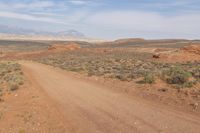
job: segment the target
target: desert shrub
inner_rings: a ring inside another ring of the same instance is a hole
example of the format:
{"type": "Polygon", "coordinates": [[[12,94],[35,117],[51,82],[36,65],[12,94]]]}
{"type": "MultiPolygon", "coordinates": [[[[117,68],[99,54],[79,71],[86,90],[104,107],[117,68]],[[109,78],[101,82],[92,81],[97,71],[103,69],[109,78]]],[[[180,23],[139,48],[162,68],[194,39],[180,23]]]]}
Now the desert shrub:
{"type": "Polygon", "coordinates": [[[183,84],[182,87],[184,88],[187,87],[185,88],[190,88],[197,84],[197,80],[191,80],[193,81],[189,81],[183,84]]]}
{"type": "MultiPolygon", "coordinates": [[[[14,91],[18,89],[20,85],[23,85],[24,78],[23,77],[23,73],[21,69],[21,66],[18,64],[14,62],[0,62],[0,86],[4,86],[6,87],[2,90],[7,90],[14,91]]],[[[4,93],[3,91],[2,94],[4,93]]]]}
{"type": "Polygon", "coordinates": [[[20,85],[23,85],[24,84],[23,80],[21,80],[17,83],[20,85]]]}
{"type": "Polygon", "coordinates": [[[78,51],[68,52],[61,54],[44,57],[36,60],[40,62],[62,68],[66,70],[79,72],[82,73],[87,73],[89,77],[93,75],[98,76],[103,76],[107,78],[115,78],[124,81],[136,81],[141,78],[143,78],[143,83],[147,83],[151,84],[155,82],[155,78],[159,78],[167,83],[171,84],[172,86],[176,85],[186,87],[190,87],[196,84],[200,79],[200,62],[173,63],[165,63],[148,60],[149,54],[139,53],[131,51],[122,50],[118,51],[113,49],[112,52],[99,52],[94,50],[90,51],[78,51]]]}
{"type": "Polygon", "coordinates": [[[173,84],[182,85],[187,83],[192,76],[192,75],[191,73],[184,70],[180,67],[171,67],[169,70],[165,71],[163,77],[164,75],[164,79],[168,82],[166,83],[173,84]]]}
{"type": "Polygon", "coordinates": [[[96,75],[96,72],[94,70],[90,69],[89,69],[87,73],[89,75],[87,76],[92,76],[96,75]]]}
{"type": "Polygon", "coordinates": [[[143,80],[139,82],[142,83],[147,84],[151,84],[155,83],[155,75],[151,73],[148,73],[144,74],[143,80]]]}
{"type": "Polygon", "coordinates": [[[130,79],[127,74],[121,74],[123,73],[115,75],[115,79],[116,78],[122,81],[130,81],[130,79]]]}
{"type": "Polygon", "coordinates": [[[10,89],[12,91],[14,91],[18,89],[19,87],[19,85],[14,83],[10,84],[9,90],[10,89]]]}
{"type": "Polygon", "coordinates": [[[198,67],[196,68],[192,71],[193,78],[194,77],[198,80],[200,80],[200,67],[198,67]]]}

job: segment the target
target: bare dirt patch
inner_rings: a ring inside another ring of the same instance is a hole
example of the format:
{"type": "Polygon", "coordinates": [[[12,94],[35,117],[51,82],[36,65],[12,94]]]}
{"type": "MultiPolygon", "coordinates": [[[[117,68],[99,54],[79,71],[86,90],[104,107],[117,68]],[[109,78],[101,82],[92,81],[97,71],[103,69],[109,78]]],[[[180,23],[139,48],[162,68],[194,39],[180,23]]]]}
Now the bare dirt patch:
{"type": "Polygon", "coordinates": [[[21,64],[25,67],[32,71],[28,71],[30,77],[32,81],[43,88],[49,95],[53,99],[59,103],[58,106],[63,109],[64,117],[68,122],[66,126],[69,132],[76,132],[80,133],[85,132],[109,132],[118,133],[119,131],[124,132],[130,133],[135,132],[172,132],[176,133],[180,132],[185,133],[193,133],[198,132],[199,128],[199,118],[190,114],[191,113],[185,113],[179,110],[166,107],[162,106],[158,104],[153,104],[144,100],[133,97],[120,92],[114,91],[105,86],[101,85],[98,83],[90,82],[86,79],[83,79],[60,69],[56,69],[52,67],[32,62],[25,62],[21,64]]]}
{"type": "Polygon", "coordinates": [[[35,132],[42,133],[46,133],[44,132],[53,133],[61,133],[65,132],[63,117],[56,108],[56,107],[53,101],[39,88],[35,88],[32,83],[30,83],[28,79],[25,78],[24,85],[20,86],[17,90],[10,92],[4,92],[3,96],[2,97],[3,101],[0,102],[0,132],[3,133],[37,133],[35,132]]]}
{"type": "Polygon", "coordinates": [[[160,61],[167,62],[182,62],[195,61],[199,61],[200,59],[200,46],[198,45],[189,45],[191,46],[186,46],[182,48],[173,50],[165,51],[155,51],[157,52],[153,55],[154,59],[156,59],[160,61]]]}
{"type": "Polygon", "coordinates": [[[186,46],[181,49],[183,51],[191,53],[200,55],[200,45],[189,45],[191,46],[186,46]]]}
{"type": "Polygon", "coordinates": [[[196,108],[200,102],[200,92],[199,88],[200,70],[200,66],[199,62],[173,63],[168,63],[156,62],[149,59],[150,55],[149,53],[141,52],[134,52],[129,49],[126,52],[125,49],[116,49],[108,50],[110,49],[99,50],[98,52],[94,50],[82,51],[75,51],[37,59],[40,62],[49,65],[61,68],[68,71],[72,71],[83,74],[87,77],[92,77],[104,79],[103,81],[110,81],[111,86],[116,84],[116,87],[120,86],[119,89],[129,91],[137,95],[141,95],[142,97],[156,102],[167,103],[173,106],[181,106],[186,109],[192,111],[199,112],[199,108],[196,108]],[[126,84],[130,84],[127,87],[126,84]],[[117,83],[120,82],[120,85],[117,83]]]}
{"type": "Polygon", "coordinates": [[[50,51],[54,51],[59,52],[73,50],[80,49],[81,48],[78,44],[74,43],[71,43],[67,45],[61,44],[55,44],[51,45],[48,49],[50,51]]]}
{"type": "Polygon", "coordinates": [[[73,43],[68,43],[67,45],[63,44],[54,44],[50,45],[47,49],[34,51],[24,52],[12,52],[2,53],[0,56],[0,60],[15,60],[28,59],[44,57],[46,56],[55,54],[60,53],[67,52],[79,49],[81,48],[78,44],[71,42],[73,43]]]}

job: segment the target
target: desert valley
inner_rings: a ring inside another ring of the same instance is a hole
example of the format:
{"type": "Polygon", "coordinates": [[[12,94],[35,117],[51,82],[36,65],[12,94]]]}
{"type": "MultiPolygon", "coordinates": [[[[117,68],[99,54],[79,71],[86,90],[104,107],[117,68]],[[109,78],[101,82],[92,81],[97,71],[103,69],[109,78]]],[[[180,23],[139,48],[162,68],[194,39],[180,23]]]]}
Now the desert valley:
{"type": "Polygon", "coordinates": [[[200,40],[148,40],[137,38],[123,39],[114,41],[104,42],[62,41],[45,41],[0,40],[0,47],[1,51],[0,60],[1,60],[0,67],[1,90],[0,105],[0,132],[7,133],[26,133],[45,132],[49,133],[80,132],[80,133],[87,132],[131,132],[156,132],[163,133],[167,132],[198,133],[199,129],[199,122],[200,110],[199,106],[200,100],[200,40]]]}
{"type": "Polygon", "coordinates": [[[0,133],[200,133],[200,0],[0,0],[0,133]]]}

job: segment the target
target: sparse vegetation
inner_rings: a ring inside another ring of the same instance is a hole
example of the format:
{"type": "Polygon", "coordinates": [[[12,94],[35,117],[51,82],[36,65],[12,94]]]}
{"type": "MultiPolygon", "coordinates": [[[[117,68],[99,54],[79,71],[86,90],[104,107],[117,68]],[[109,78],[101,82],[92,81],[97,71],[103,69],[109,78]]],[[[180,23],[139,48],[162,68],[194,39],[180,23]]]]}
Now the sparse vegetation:
{"type": "Polygon", "coordinates": [[[141,82],[142,83],[149,84],[151,84],[155,83],[155,76],[152,74],[148,74],[150,73],[146,74],[145,73],[144,78],[141,82]]]}
{"type": "Polygon", "coordinates": [[[142,78],[144,79],[139,83],[151,84],[155,83],[157,78],[175,87],[184,88],[189,88],[194,86],[200,78],[200,62],[175,63],[162,63],[150,61],[148,57],[152,57],[147,53],[139,53],[131,51],[115,50],[111,51],[107,50],[107,52],[98,52],[94,53],[90,51],[90,52],[77,51],[46,57],[38,60],[39,62],[54,66],[59,67],[66,70],[89,74],[87,76],[102,76],[108,78],[114,78],[118,79],[122,81],[137,81],[137,79],[142,78]]]}
{"type": "Polygon", "coordinates": [[[185,83],[189,81],[189,77],[190,79],[192,75],[191,74],[191,73],[186,71],[179,67],[171,67],[165,74],[164,76],[167,76],[166,79],[169,84],[178,84],[180,85],[185,83]]]}
{"type": "Polygon", "coordinates": [[[189,88],[193,86],[194,84],[195,86],[196,81],[195,83],[196,79],[195,80],[193,76],[192,77],[192,73],[183,69],[184,68],[179,67],[175,66],[177,67],[173,67],[169,68],[169,70],[163,72],[164,79],[165,79],[168,84],[171,84],[178,85],[180,89],[180,87],[184,88],[187,87],[189,88]]]}
{"type": "MultiPolygon", "coordinates": [[[[87,78],[102,83],[102,81],[112,89],[118,90],[131,95],[135,95],[143,97],[149,100],[153,100],[169,104],[170,105],[179,105],[184,104],[191,107],[196,110],[199,105],[200,97],[199,83],[200,79],[200,62],[172,63],[155,62],[152,58],[153,54],[135,49],[131,49],[131,45],[129,48],[84,48],[76,50],[45,55],[40,55],[33,57],[27,57],[28,60],[32,59],[45,64],[61,68],[68,71],[77,72],[91,77],[87,78]],[[101,78],[93,77],[94,76],[101,76],[101,78]],[[111,83],[109,79],[114,79],[111,83]]],[[[43,103],[46,105],[46,103],[42,101],[41,103],[42,98],[37,99],[42,96],[32,88],[25,92],[21,93],[23,91],[17,91],[23,83],[23,72],[22,72],[19,64],[12,62],[2,62],[0,65],[0,104],[5,105],[10,101],[6,98],[10,98],[4,95],[7,94],[15,94],[13,95],[9,95],[13,100],[17,99],[17,103],[13,102],[15,106],[8,105],[14,110],[17,109],[20,113],[16,115],[20,118],[14,120],[19,121],[24,125],[32,123],[34,128],[41,125],[34,124],[40,122],[37,118],[41,118],[40,115],[45,116],[45,114],[34,114],[40,111],[37,109],[43,110],[43,103]],[[29,103],[30,107],[21,109],[21,106],[29,106],[27,103],[29,103]],[[21,101],[25,101],[26,104],[20,104],[21,101]],[[41,105],[41,108],[36,107],[37,105],[41,105]],[[30,112],[31,108],[31,114],[25,112],[30,112]],[[29,110],[24,112],[21,110],[29,110]]],[[[2,114],[0,111],[0,120],[4,121],[7,117],[7,109],[6,108],[2,114]]],[[[17,128],[16,132],[25,133],[28,128],[21,126],[17,126],[23,128],[17,128]]],[[[142,47],[146,45],[138,44],[138,47],[142,47]]],[[[17,50],[22,51],[26,50],[22,48],[17,50]]],[[[38,81],[42,81],[38,76],[38,81]]],[[[125,44],[121,47],[126,47],[125,44]]],[[[152,47],[150,44],[148,47],[152,47]]],[[[46,110],[41,112],[47,112],[46,110]]],[[[44,117],[41,120],[42,122],[44,117]]],[[[44,121],[50,120],[48,119],[44,121]]]]}
{"type": "Polygon", "coordinates": [[[18,89],[22,84],[23,86],[23,73],[21,69],[20,65],[14,62],[0,62],[0,87],[1,85],[0,90],[0,96],[2,97],[4,93],[6,93],[8,91],[14,91],[18,89]]]}
{"type": "Polygon", "coordinates": [[[17,90],[19,87],[19,85],[17,84],[11,84],[10,86],[10,90],[13,91],[17,90]]]}

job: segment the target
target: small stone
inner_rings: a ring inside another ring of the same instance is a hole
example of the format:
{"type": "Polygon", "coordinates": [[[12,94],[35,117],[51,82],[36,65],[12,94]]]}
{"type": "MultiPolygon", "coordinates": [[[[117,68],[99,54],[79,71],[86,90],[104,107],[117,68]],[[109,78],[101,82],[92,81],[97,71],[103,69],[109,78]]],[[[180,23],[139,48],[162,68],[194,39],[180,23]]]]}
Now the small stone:
{"type": "Polygon", "coordinates": [[[200,105],[196,102],[191,104],[193,107],[195,111],[198,107],[200,105]]]}
{"type": "Polygon", "coordinates": [[[160,90],[158,91],[165,92],[169,89],[164,88],[160,88],[162,89],[158,89],[160,90]]]}
{"type": "Polygon", "coordinates": [[[193,104],[195,105],[193,106],[196,106],[197,108],[198,104],[197,102],[193,104]]]}

